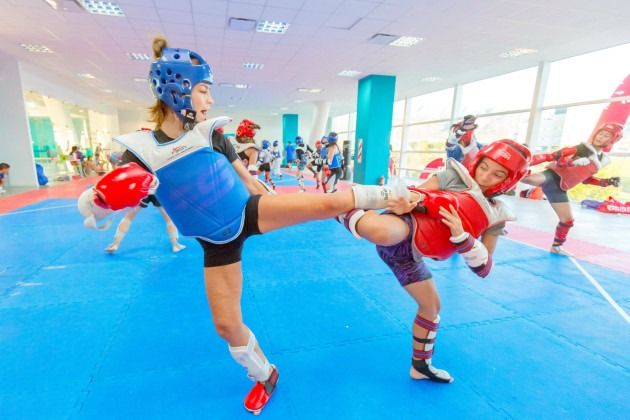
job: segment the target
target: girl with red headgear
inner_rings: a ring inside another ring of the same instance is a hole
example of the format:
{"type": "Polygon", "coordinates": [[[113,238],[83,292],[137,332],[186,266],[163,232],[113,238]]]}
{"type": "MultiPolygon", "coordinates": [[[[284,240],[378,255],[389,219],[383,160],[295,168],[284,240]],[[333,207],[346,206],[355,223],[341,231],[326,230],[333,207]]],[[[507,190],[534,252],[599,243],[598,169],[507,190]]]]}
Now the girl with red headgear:
{"type": "Polygon", "coordinates": [[[358,238],[364,238],[377,245],[377,253],[390,268],[399,282],[418,304],[418,309],[412,326],[413,342],[410,376],[414,379],[425,379],[448,384],[454,380],[447,371],[435,368],[432,364],[433,351],[440,319],[440,299],[430,271],[421,257],[443,260],[459,252],[471,270],[480,277],[487,277],[492,267],[491,256],[497,244],[498,237],[503,234],[506,221],[514,219],[505,205],[494,197],[510,190],[527,172],[531,157],[530,151],[524,146],[512,140],[499,140],[482,148],[467,168],[454,159],[448,159],[444,170],[436,173],[420,186],[408,188],[412,193],[412,202],[397,199],[398,204],[390,207],[395,214],[388,212],[381,214],[356,209],[337,218],[358,238]]]}
{"type": "Polygon", "coordinates": [[[618,123],[607,123],[602,125],[596,130],[587,143],[581,143],[577,146],[564,148],[552,153],[535,155],[532,160],[532,166],[545,162],[551,162],[543,172],[533,174],[524,178],[522,182],[536,186],[541,186],[546,197],[559,219],[556,229],[553,243],[550,251],[562,255],[571,255],[561,247],[566,240],[570,229],[574,226],[574,220],[568,198],[567,191],[581,183],[603,187],[612,186],[619,187],[620,177],[613,177],[605,179],[593,176],[610,161],[606,153],[610,150],[613,145],[620,140],[623,134],[623,126],[618,123]]]}

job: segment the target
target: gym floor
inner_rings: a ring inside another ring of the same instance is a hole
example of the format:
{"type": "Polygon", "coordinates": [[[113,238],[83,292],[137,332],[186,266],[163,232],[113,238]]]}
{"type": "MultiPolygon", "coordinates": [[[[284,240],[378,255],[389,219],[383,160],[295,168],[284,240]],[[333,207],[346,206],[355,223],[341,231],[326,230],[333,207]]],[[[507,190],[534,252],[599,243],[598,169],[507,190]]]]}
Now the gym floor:
{"type": "MultiPolygon", "coordinates": [[[[448,370],[456,379],[449,385],[410,380],[411,328],[416,308],[368,242],[356,240],[333,220],[313,222],[249,239],[245,247],[243,309],[246,323],[255,333],[270,360],[279,367],[280,379],[275,395],[260,416],[276,419],[409,419],[416,418],[615,419],[628,418],[630,381],[630,323],[624,316],[630,309],[630,218],[576,208],[576,228],[571,232],[567,248],[577,256],[573,259],[547,253],[556,221],[547,202],[507,197],[521,221],[510,225],[508,237],[500,239],[491,276],[481,280],[469,271],[459,256],[440,263],[429,261],[442,299],[441,323],[433,365],[448,370]]],[[[241,405],[251,385],[242,368],[231,360],[225,343],[214,332],[204,292],[201,249],[193,239],[183,238],[186,250],[172,255],[162,218],[153,207],[140,212],[116,255],[103,252],[115,231],[87,231],[76,209],[76,196],[95,180],[93,178],[0,198],[0,417],[5,419],[110,418],[199,418],[222,419],[252,418],[241,405]]],[[[287,173],[279,183],[281,191],[297,191],[295,178],[287,173]]]]}

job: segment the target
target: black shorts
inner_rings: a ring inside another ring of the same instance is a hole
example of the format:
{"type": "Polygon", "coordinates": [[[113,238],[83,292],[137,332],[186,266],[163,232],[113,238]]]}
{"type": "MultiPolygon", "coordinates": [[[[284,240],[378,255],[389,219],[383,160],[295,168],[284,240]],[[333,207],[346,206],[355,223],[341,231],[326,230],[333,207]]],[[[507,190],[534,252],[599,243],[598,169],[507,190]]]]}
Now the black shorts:
{"type": "Polygon", "coordinates": [[[270,163],[264,163],[259,166],[259,171],[264,172],[269,172],[271,170],[270,163]]]}
{"type": "Polygon", "coordinates": [[[239,236],[230,242],[223,244],[216,244],[197,238],[204,251],[204,267],[213,267],[222,266],[235,263],[241,261],[244,241],[250,236],[259,234],[261,233],[258,226],[258,205],[261,195],[252,195],[249,199],[246,205],[243,228],[239,236]]]}
{"type": "Polygon", "coordinates": [[[541,186],[544,193],[547,199],[551,203],[565,203],[569,202],[567,192],[561,189],[560,184],[561,181],[560,176],[550,169],[546,169],[543,173],[545,177],[545,181],[541,186]]]}
{"type": "Polygon", "coordinates": [[[154,194],[152,194],[142,199],[139,205],[143,208],[146,208],[151,204],[158,208],[162,207],[162,205],[154,194]]]}

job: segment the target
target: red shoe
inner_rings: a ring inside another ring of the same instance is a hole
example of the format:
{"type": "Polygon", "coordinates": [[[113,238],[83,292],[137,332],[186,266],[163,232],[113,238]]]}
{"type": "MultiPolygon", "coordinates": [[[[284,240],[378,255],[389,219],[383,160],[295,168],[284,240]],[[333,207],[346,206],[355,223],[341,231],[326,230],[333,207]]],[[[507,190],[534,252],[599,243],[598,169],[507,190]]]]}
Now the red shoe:
{"type": "Polygon", "coordinates": [[[279,376],[277,368],[272,365],[272,372],[268,379],[264,382],[257,381],[246,397],[244,403],[245,409],[255,415],[258,415],[266,405],[271,397],[275,389],[279,376]]]}

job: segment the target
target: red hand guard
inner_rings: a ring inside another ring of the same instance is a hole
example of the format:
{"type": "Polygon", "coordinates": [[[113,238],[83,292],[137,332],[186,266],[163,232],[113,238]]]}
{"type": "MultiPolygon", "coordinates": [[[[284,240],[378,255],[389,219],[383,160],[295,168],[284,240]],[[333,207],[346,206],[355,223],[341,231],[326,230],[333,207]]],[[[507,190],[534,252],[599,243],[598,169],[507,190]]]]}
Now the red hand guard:
{"type": "Polygon", "coordinates": [[[97,198],[96,203],[103,208],[108,208],[114,210],[119,210],[128,207],[134,207],[138,205],[142,199],[148,196],[150,188],[153,186],[156,179],[153,175],[135,163],[128,163],[117,168],[107,174],[98,182],[94,188],[97,198]]]}

